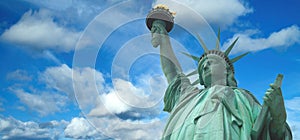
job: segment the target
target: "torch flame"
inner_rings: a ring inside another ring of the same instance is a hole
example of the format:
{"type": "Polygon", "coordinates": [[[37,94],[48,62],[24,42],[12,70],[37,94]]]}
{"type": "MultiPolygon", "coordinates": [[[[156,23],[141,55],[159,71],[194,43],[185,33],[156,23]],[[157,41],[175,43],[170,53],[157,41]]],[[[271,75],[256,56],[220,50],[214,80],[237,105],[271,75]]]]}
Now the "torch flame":
{"type": "Polygon", "coordinates": [[[154,6],[154,9],[158,9],[157,8],[166,10],[169,11],[174,17],[176,14],[176,12],[170,11],[168,7],[168,6],[161,4],[156,4],[158,5],[154,6]]]}

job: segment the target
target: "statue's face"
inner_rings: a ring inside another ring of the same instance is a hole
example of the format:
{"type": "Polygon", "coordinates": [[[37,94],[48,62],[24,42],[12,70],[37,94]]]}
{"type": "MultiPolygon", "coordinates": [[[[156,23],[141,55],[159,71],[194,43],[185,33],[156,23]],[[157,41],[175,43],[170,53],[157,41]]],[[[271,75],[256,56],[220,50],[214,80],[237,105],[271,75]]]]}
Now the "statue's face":
{"type": "Polygon", "coordinates": [[[199,76],[201,76],[206,87],[210,87],[214,85],[227,85],[227,79],[226,81],[227,75],[227,65],[224,59],[218,56],[214,55],[208,55],[210,56],[206,56],[205,60],[203,60],[199,70],[199,76]]]}

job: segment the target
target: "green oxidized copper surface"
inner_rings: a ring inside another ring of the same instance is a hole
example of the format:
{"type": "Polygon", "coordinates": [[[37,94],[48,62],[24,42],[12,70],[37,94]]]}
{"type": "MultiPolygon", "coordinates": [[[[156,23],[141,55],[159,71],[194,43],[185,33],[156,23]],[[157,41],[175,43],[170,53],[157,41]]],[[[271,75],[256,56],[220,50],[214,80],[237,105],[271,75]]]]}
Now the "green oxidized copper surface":
{"type": "Polygon", "coordinates": [[[260,139],[264,140],[283,139],[292,139],[291,131],[286,122],[286,112],[280,85],[281,87],[282,74],[277,77],[273,85],[271,84],[264,97],[264,103],[262,107],[252,93],[244,89],[238,88],[234,75],[234,71],[233,64],[248,53],[243,54],[230,60],[228,56],[238,39],[231,44],[225,52],[220,51],[219,44],[220,30],[219,32],[215,50],[208,50],[200,36],[197,37],[204,51],[203,55],[199,57],[184,53],[189,57],[198,62],[198,69],[186,75],[182,73],[181,67],[173,51],[166,27],[167,24],[162,20],[154,20],[151,27],[152,39],[152,44],[154,48],[159,46],[160,52],[162,69],[168,81],[169,85],[165,93],[164,102],[164,111],[171,113],[163,134],[162,139],[166,139],[179,140],[179,139],[190,140],[196,139],[215,140],[223,139],[230,140],[237,140],[260,139]],[[191,83],[187,76],[199,74],[199,79],[191,83]],[[199,83],[205,87],[204,89],[198,89],[195,85],[199,83]]]}

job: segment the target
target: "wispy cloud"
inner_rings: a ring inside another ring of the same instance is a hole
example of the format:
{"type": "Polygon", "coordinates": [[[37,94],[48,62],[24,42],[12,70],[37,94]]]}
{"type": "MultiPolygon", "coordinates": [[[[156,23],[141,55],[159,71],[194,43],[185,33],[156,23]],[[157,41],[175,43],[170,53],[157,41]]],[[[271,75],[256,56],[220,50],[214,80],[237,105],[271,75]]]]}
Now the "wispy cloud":
{"type": "Polygon", "coordinates": [[[287,120],[292,130],[293,138],[294,139],[300,139],[300,117],[299,119],[300,113],[300,97],[294,97],[294,98],[287,100],[285,100],[285,105],[287,109],[287,120]]]}
{"type": "Polygon", "coordinates": [[[50,60],[59,65],[61,65],[61,64],[60,60],[50,51],[47,50],[43,51],[42,55],[41,53],[42,57],[43,57],[50,60]]]}
{"type": "Polygon", "coordinates": [[[27,71],[18,69],[19,70],[16,70],[7,74],[6,77],[6,79],[10,80],[19,81],[30,81],[32,80],[32,76],[29,75],[27,71]]]}
{"type": "Polygon", "coordinates": [[[300,113],[300,103],[299,105],[300,101],[300,97],[294,97],[293,99],[287,100],[286,99],[286,104],[287,108],[295,111],[299,111],[300,113]]]}
{"type": "Polygon", "coordinates": [[[2,98],[0,98],[0,112],[5,110],[3,107],[3,103],[4,99],[2,98]]]}
{"type": "Polygon", "coordinates": [[[232,51],[232,54],[241,52],[245,52],[249,51],[253,52],[262,50],[270,48],[276,48],[281,47],[285,48],[291,46],[295,44],[300,44],[300,30],[298,26],[296,25],[292,25],[292,26],[285,28],[281,29],[280,31],[271,33],[268,37],[264,38],[257,38],[253,37],[260,31],[256,30],[249,30],[243,33],[238,33],[236,34],[230,39],[223,44],[223,48],[227,48],[238,36],[240,38],[239,39],[232,51]]]}
{"type": "Polygon", "coordinates": [[[117,3],[122,2],[122,0],[115,0],[95,1],[89,1],[75,0],[77,1],[71,0],[60,0],[42,1],[44,2],[37,0],[26,0],[30,3],[37,6],[38,7],[42,7],[51,11],[53,15],[54,15],[60,24],[63,24],[68,26],[77,27],[81,29],[85,29],[83,28],[97,15],[107,8],[117,3]]]}

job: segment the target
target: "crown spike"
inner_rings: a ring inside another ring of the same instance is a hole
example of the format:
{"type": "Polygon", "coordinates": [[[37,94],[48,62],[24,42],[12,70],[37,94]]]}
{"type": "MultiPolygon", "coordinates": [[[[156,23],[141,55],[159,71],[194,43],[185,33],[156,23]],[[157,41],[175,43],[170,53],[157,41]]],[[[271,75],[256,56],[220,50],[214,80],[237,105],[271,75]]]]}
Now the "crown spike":
{"type": "Polygon", "coordinates": [[[182,52],[183,54],[189,57],[198,62],[200,61],[200,58],[189,54],[184,52],[182,52]]]}
{"type": "Polygon", "coordinates": [[[234,63],[249,53],[250,52],[247,52],[243,54],[234,58],[229,61],[232,63],[234,63]]]}
{"type": "Polygon", "coordinates": [[[224,52],[226,56],[228,56],[230,52],[239,38],[240,37],[237,37],[232,44],[228,47],[226,51],[224,52]]]}
{"type": "Polygon", "coordinates": [[[208,50],[204,42],[198,33],[197,35],[196,33],[197,38],[199,41],[204,51],[204,52],[208,52],[208,50]]]}
{"type": "Polygon", "coordinates": [[[198,74],[198,69],[195,70],[186,75],[188,77],[193,75],[198,74]]]}
{"type": "Polygon", "coordinates": [[[218,37],[216,43],[216,50],[220,50],[220,27],[218,30],[218,37]]]}

